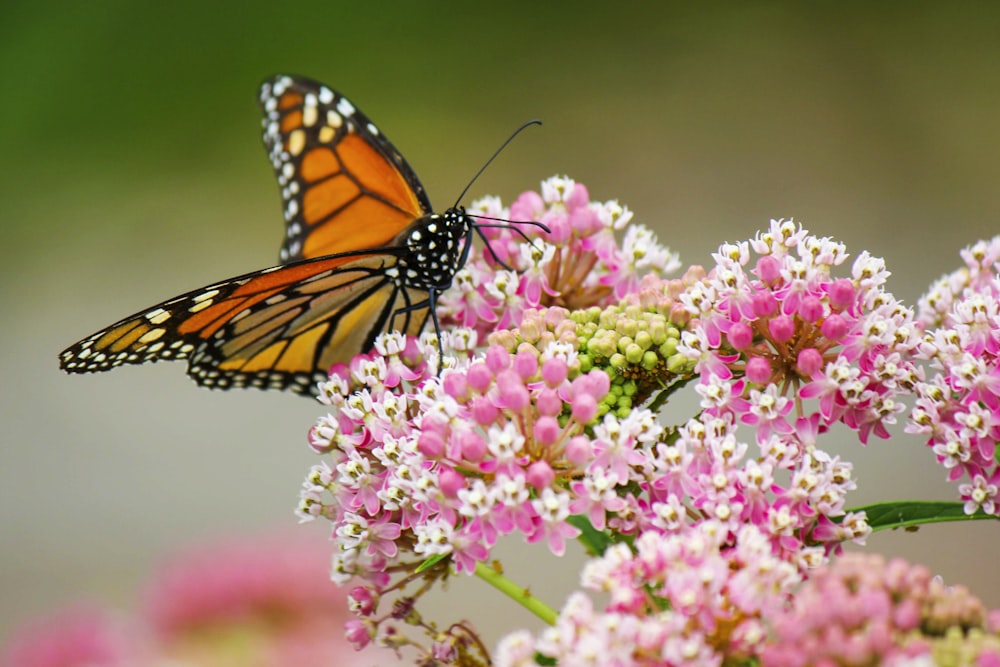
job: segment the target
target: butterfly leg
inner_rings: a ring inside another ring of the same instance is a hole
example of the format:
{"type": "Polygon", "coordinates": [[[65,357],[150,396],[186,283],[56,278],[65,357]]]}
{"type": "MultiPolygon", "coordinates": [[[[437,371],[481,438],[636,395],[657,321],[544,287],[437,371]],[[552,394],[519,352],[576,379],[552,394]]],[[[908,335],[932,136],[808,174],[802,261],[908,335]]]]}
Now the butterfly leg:
{"type": "MultiPolygon", "coordinates": [[[[440,374],[441,365],[444,356],[443,352],[442,333],[439,320],[436,313],[436,301],[439,290],[436,288],[428,288],[428,298],[417,303],[409,304],[396,310],[393,314],[391,328],[399,330],[395,325],[395,317],[406,315],[412,312],[425,309],[429,310],[429,314],[432,321],[437,339],[437,344],[439,351],[439,368],[438,373],[440,374]]],[[[405,328],[400,331],[405,331],[405,328]]]]}

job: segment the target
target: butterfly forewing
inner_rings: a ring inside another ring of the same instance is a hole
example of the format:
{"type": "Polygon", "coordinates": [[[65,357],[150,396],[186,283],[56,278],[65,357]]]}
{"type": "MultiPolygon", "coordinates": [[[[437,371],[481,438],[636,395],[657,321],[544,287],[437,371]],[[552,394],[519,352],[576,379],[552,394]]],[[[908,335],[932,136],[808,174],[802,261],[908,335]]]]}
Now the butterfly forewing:
{"type": "Polygon", "coordinates": [[[277,176],[284,204],[286,235],[280,254],[282,262],[388,245],[408,223],[432,211],[423,187],[406,161],[370,120],[342,95],[319,83],[305,79],[280,76],[265,82],[261,89],[260,101],[264,114],[264,140],[277,176]]]}

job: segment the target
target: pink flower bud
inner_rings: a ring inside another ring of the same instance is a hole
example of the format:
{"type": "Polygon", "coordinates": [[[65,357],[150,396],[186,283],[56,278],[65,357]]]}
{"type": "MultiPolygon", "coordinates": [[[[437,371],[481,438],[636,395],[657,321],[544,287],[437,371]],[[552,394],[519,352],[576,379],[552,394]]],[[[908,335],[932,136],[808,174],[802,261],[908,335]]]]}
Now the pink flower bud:
{"type": "Polygon", "coordinates": [[[459,436],[461,455],[463,459],[473,462],[477,462],[482,460],[487,450],[487,445],[485,440],[475,432],[470,431],[466,431],[459,436]]]}
{"type": "Polygon", "coordinates": [[[771,285],[780,280],[781,261],[771,255],[767,255],[760,258],[757,263],[754,272],[764,283],[771,285]]]}
{"type": "Polygon", "coordinates": [[[585,436],[580,435],[570,439],[565,448],[565,455],[567,460],[572,464],[578,468],[584,468],[590,461],[593,455],[593,446],[591,440],[585,436]]]}
{"type": "Polygon", "coordinates": [[[539,490],[548,487],[554,479],[554,472],[548,463],[544,461],[536,461],[529,466],[527,471],[526,478],[527,483],[532,487],[539,490]]]}
{"type": "Polygon", "coordinates": [[[560,435],[561,429],[557,420],[551,416],[541,416],[536,421],[533,428],[533,434],[536,441],[541,444],[546,446],[554,444],[560,435]]]}
{"type": "Polygon", "coordinates": [[[370,621],[353,619],[345,622],[345,635],[348,640],[356,650],[360,650],[366,647],[375,636],[375,627],[370,621]]]}
{"type": "Polygon", "coordinates": [[[814,348],[805,348],[799,352],[796,363],[799,372],[805,377],[811,378],[823,368],[823,361],[822,356],[818,350],[814,348]]]}
{"type": "Polygon", "coordinates": [[[445,393],[454,398],[460,401],[468,398],[469,392],[469,386],[466,377],[463,373],[448,373],[444,378],[442,383],[445,393]]]}
{"type": "Polygon", "coordinates": [[[542,375],[543,379],[549,387],[558,387],[566,378],[568,374],[568,367],[565,361],[557,358],[548,359],[543,365],[542,370],[542,375]]]}
{"type": "Polygon", "coordinates": [[[586,393],[580,393],[573,398],[572,403],[572,417],[583,424],[589,423],[596,416],[598,404],[594,397],[590,394],[586,393]]]}
{"type": "Polygon", "coordinates": [[[568,196],[565,201],[567,208],[571,209],[588,206],[589,201],[589,193],[586,187],[580,183],[575,183],[571,192],[568,196]]]}
{"type": "Polygon", "coordinates": [[[847,320],[841,315],[834,313],[827,317],[821,326],[821,331],[824,336],[831,341],[838,342],[842,340],[846,334],[849,328],[847,320]]]}
{"type": "Polygon", "coordinates": [[[493,374],[484,362],[479,361],[472,364],[466,373],[466,378],[469,385],[479,393],[485,393],[491,384],[493,379],[493,374]]]}
{"type": "Polygon", "coordinates": [[[429,459],[435,459],[439,458],[444,454],[445,444],[441,436],[437,433],[433,431],[423,431],[419,437],[417,444],[419,452],[429,459]]]}
{"type": "Polygon", "coordinates": [[[485,426],[495,422],[499,414],[499,409],[495,406],[491,400],[485,397],[478,397],[472,401],[471,408],[472,415],[477,424],[485,426]]]}
{"type": "Polygon", "coordinates": [[[535,406],[540,415],[549,416],[556,416],[560,414],[564,406],[564,402],[559,396],[556,390],[548,388],[543,388],[536,391],[534,398],[535,406]]]}
{"type": "Polygon", "coordinates": [[[799,309],[798,313],[801,318],[807,322],[817,322],[823,315],[824,311],[823,302],[815,296],[810,295],[804,297],[799,305],[799,309]]]}
{"type": "Polygon", "coordinates": [[[589,392],[596,399],[600,399],[607,395],[610,390],[610,378],[604,371],[593,370],[583,377],[589,385],[589,392]]]}
{"type": "Polygon", "coordinates": [[[788,342],[793,336],[795,332],[795,324],[793,319],[785,315],[778,315],[769,320],[768,327],[769,332],[773,340],[777,342],[788,342]]]}
{"type": "Polygon", "coordinates": [[[486,365],[493,374],[497,374],[500,371],[509,368],[511,364],[511,355],[506,349],[498,345],[492,345],[487,350],[485,357],[486,365]]]}
{"type": "Polygon", "coordinates": [[[499,393],[497,404],[501,407],[517,412],[524,410],[530,403],[530,395],[517,373],[512,370],[503,370],[498,373],[496,383],[499,393]]]}
{"type": "Polygon", "coordinates": [[[733,324],[727,334],[730,345],[737,350],[744,350],[750,347],[753,341],[753,332],[750,326],[744,322],[740,321],[733,324]]]}
{"type": "Polygon", "coordinates": [[[839,310],[849,307],[855,301],[855,287],[851,280],[845,278],[841,278],[833,282],[828,289],[829,298],[831,305],[839,310]]]}
{"type": "Polygon", "coordinates": [[[538,359],[535,353],[528,351],[519,352],[514,356],[513,365],[514,369],[523,380],[529,380],[533,378],[537,372],[538,368],[538,359]]]}
{"type": "Polygon", "coordinates": [[[778,306],[777,301],[771,292],[767,291],[763,291],[754,293],[752,300],[753,313],[759,317],[767,317],[777,312],[778,306]]]}
{"type": "Polygon", "coordinates": [[[749,359],[746,364],[746,368],[745,372],[747,379],[756,384],[762,385],[767,383],[770,379],[772,374],[772,369],[770,363],[766,358],[756,356],[749,359]]]}
{"type": "Polygon", "coordinates": [[[511,219],[516,220],[535,220],[545,210],[546,206],[540,194],[535,191],[525,191],[512,203],[510,209],[511,219]]]}
{"type": "Polygon", "coordinates": [[[465,477],[450,467],[444,467],[439,474],[439,486],[445,497],[452,498],[456,498],[459,491],[465,487],[465,477]]]}
{"type": "Polygon", "coordinates": [[[549,233],[545,235],[545,240],[556,245],[565,245],[570,240],[572,229],[569,223],[569,219],[568,215],[562,212],[548,212],[542,216],[540,222],[545,225],[550,229],[549,233]]]}

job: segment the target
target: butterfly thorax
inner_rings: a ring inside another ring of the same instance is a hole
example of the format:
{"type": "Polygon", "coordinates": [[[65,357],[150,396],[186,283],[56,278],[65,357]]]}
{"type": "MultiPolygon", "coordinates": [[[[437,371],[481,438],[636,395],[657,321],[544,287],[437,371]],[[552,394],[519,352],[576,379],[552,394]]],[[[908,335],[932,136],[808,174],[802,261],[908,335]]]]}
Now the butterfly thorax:
{"type": "Polygon", "coordinates": [[[401,236],[401,243],[406,249],[395,266],[387,270],[387,274],[402,286],[427,290],[442,291],[450,286],[455,275],[463,266],[467,257],[468,237],[473,227],[472,221],[463,207],[450,208],[444,214],[429,214],[413,222],[401,236]]]}

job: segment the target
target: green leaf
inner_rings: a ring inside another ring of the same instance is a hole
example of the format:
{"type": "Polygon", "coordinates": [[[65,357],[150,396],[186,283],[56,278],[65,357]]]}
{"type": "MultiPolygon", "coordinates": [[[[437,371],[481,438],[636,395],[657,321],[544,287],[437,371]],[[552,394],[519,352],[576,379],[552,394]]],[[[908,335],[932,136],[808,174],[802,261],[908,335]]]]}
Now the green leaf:
{"type": "Polygon", "coordinates": [[[998,520],[1000,517],[986,514],[981,508],[973,515],[965,514],[962,503],[937,501],[894,501],[880,503],[854,508],[848,511],[855,512],[862,511],[866,513],[870,527],[875,531],[903,528],[914,528],[924,524],[960,521],[985,520],[998,520]]]}
{"type": "Polygon", "coordinates": [[[416,573],[420,573],[435,565],[445,559],[449,557],[450,554],[438,554],[428,558],[419,565],[414,571],[416,573]]]}
{"type": "Polygon", "coordinates": [[[567,523],[577,528],[581,531],[581,535],[576,539],[583,544],[588,554],[596,556],[602,555],[613,542],[613,541],[606,533],[596,530],[585,515],[574,515],[567,518],[567,523]]]}

